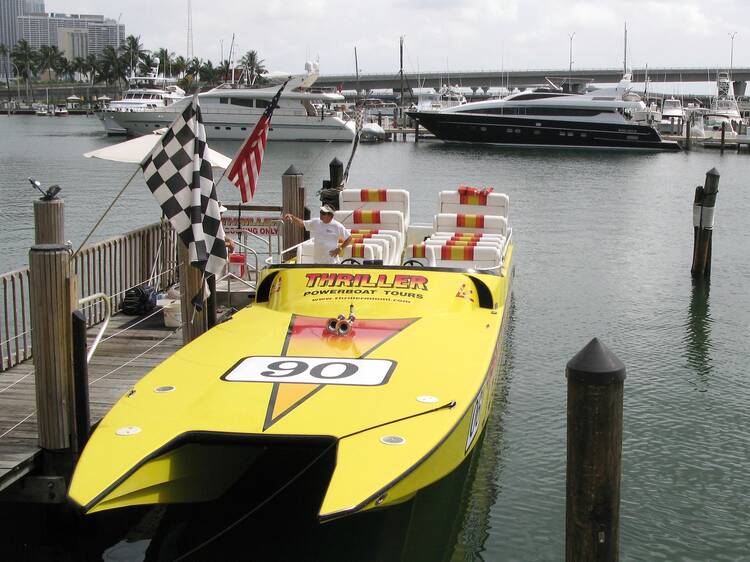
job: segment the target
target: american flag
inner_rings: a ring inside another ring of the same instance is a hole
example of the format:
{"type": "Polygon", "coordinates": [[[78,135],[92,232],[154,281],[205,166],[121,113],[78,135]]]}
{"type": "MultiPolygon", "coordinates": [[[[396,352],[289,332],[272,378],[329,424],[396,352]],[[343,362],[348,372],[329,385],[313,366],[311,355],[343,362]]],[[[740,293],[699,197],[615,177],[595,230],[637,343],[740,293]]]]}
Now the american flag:
{"type": "Polygon", "coordinates": [[[237,153],[227,173],[228,179],[240,190],[242,202],[247,203],[253,197],[261,170],[262,161],[267,141],[267,137],[273,112],[277,106],[283,90],[289,80],[286,80],[282,85],[265,110],[250,135],[237,153]]]}
{"type": "Polygon", "coordinates": [[[208,149],[197,94],[176,119],[151,152],[141,164],[146,183],[172,225],[188,248],[190,263],[209,273],[217,274],[222,273],[227,257],[224,235],[211,165],[206,155],[208,149]]]}

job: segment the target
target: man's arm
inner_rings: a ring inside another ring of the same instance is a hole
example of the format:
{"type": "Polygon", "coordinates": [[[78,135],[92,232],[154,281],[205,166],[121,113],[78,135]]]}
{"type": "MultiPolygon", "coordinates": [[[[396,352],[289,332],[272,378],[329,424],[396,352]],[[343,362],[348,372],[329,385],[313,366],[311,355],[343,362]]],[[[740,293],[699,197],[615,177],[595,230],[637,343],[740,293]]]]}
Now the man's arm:
{"type": "Polygon", "coordinates": [[[286,213],[288,214],[283,215],[282,220],[290,220],[296,225],[304,228],[304,221],[301,219],[290,213],[286,213]]]}

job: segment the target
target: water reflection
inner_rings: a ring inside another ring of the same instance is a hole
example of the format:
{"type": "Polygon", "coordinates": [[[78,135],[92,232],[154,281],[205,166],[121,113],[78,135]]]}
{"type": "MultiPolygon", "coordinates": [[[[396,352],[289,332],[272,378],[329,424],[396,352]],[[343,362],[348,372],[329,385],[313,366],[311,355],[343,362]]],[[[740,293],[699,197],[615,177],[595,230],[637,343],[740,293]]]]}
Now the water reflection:
{"type": "Polygon", "coordinates": [[[688,319],[685,326],[686,332],[683,339],[686,349],[686,357],[688,366],[694,371],[695,375],[690,381],[698,392],[707,392],[713,369],[711,353],[712,346],[710,337],[712,320],[710,312],[710,282],[701,280],[693,282],[691,294],[688,319]]]}

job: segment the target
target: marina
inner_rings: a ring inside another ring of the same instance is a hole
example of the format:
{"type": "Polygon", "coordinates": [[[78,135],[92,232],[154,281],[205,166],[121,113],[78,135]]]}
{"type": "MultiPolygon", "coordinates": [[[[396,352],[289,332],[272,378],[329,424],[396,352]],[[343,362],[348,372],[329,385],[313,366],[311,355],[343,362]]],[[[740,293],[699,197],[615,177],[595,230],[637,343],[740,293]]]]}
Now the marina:
{"type": "MultiPolygon", "coordinates": [[[[524,149],[433,142],[365,144],[359,148],[348,186],[408,189],[413,223],[430,223],[439,191],[468,184],[491,186],[510,197],[514,230],[516,274],[505,344],[506,360],[498,372],[487,429],[470,463],[459,467],[468,482],[436,493],[433,506],[451,505],[450,530],[432,547],[413,538],[432,519],[416,506],[399,533],[387,533],[394,523],[365,517],[361,523],[382,530],[381,554],[397,548],[405,560],[464,559],[475,556],[501,560],[561,558],[565,533],[565,362],[593,336],[601,338],[629,368],[625,386],[620,547],[623,560],[741,560],[748,548],[743,499],[750,485],[741,467],[747,454],[746,425],[737,414],[747,398],[742,380],[748,333],[744,218],[750,210],[744,193],[745,157],[700,149],[675,153],[632,154],[617,152],[524,149]],[[693,283],[690,276],[690,229],[694,187],[715,166],[721,174],[710,286],[693,283]],[[548,539],[539,545],[540,528],[548,539]]],[[[63,120],[3,115],[5,173],[0,186],[10,214],[0,248],[4,272],[25,266],[33,239],[31,209],[34,194],[25,178],[32,173],[45,184],[60,183],[67,208],[66,234],[77,247],[99,211],[132,172],[132,166],[82,159],[83,153],[112,144],[95,119],[75,116],[63,120]],[[41,142],[49,161],[34,157],[41,142]]],[[[90,386],[93,421],[152,366],[173,353],[182,341],[156,316],[143,328],[104,342],[94,356],[89,376],[92,381],[127,362],[125,367],[90,386]],[[144,355],[138,356],[169,334],[173,335],[144,355]]],[[[317,190],[334,156],[345,161],[350,147],[333,143],[269,143],[255,204],[279,205],[283,175],[291,163],[303,173],[309,207],[314,208],[317,190]]],[[[0,446],[34,440],[33,401],[28,361],[0,375],[18,401],[1,432],[0,446]]],[[[158,221],[158,209],[144,185],[134,184],[95,238],[95,243],[158,221]]],[[[340,548],[325,550],[332,558],[351,559],[352,547],[343,537],[355,527],[343,523],[304,535],[338,543],[340,548]]],[[[100,538],[89,543],[103,551],[118,544],[113,520],[97,519],[100,538]]],[[[223,202],[236,202],[234,187],[221,184],[218,191],[223,202]]],[[[104,338],[120,330],[128,320],[115,315],[104,338]]],[[[237,143],[217,142],[211,147],[229,155],[237,143]]],[[[46,546],[52,551],[71,546],[62,536],[46,546]]],[[[240,546],[240,537],[226,536],[227,553],[240,546]]],[[[256,521],[257,526],[279,540],[277,532],[256,521]]],[[[373,550],[359,559],[378,559],[373,550]]]]}

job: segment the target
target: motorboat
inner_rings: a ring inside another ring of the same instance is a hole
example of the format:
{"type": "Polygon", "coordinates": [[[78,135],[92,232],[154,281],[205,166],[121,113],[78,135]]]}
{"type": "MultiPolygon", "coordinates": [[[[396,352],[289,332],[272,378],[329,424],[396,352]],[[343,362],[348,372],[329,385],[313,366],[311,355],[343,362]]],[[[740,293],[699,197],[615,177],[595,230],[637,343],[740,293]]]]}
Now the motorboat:
{"type": "Polygon", "coordinates": [[[104,107],[96,112],[108,135],[120,135],[131,134],[129,128],[125,125],[127,121],[122,114],[131,113],[150,112],[168,107],[181,100],[185,99],[185,92],[177,84],[177,79],[159,73],[159,60],[155,59],[154,64],[146,75],[142,76],[133,74],[128,80],[128,88],[121,99],[111,101],[104,107]]]}
{"type": "Polygon", "coordinates": [[[627,73],[615,88],[600,89],[584,94],[571,93],[550,82],[549,86],[528,90],[499,99],[469,103],[436,111],[424,110],[409,111],[406,113],[440,139],[447,141],[528,146],[657,150],[680,150],[676,142],[663,140],[650,121],[646,104],[630,89],[631,77],[627,73]]]}
{"type": "Polygon", "coordinates": [[[421,88],[417,93],[417,99],[416,110],[439,110],[460,105],[467,103],[467,99],[458,87],[442,85],[437,91],[433,88],[421,88]]]}
{"type": "Polygon", "coordinates": [[[65,106],[57,106],[54,110],[54,116],[59,117],[66,117],[70,114],[65,106]]]}
{"type": "Polygon", "coordinates": [[[704,126],[707,136],[714,138],[719,138],[723,135],[725,139],[733,139],[737,136],[739,127],[743,120],[738,105],[731,78],[727,72],[719,72],[717,78],[717,96],[712,98],[710,107],[703,115],[704,126]]]}
{"type": "Polygon", "coordinates": [[[438,212],[430,225],[409,221],[409,192],[399,189],[344,189],[340,194],[336,217],[351,230],[354,243],[346,247],[341,264],[312,264],[311,240],[290,249],[297,256],[290,262],[269,264],[261,273],[253,305],[242,309],[175,353],[126,392],[96,427],[79,459],[68,496],[86,513],[143,505],[211,502],[228,496],[236,503],[256,493],[270,497],[294,475],[318,463],[319,474],[306,492],[320,495],[313,515],[323,522],[400,504],[457,469],[476,449],[487,422],[502,360],[504,334],[509,322],[511,289],[514,273],[512,229],[508,225],[508,196],[488,190],[464,187],[439,193],[438,212]],[[238,480],[243,482],[248,495],[231,494],[238,480]]]}
{"type": "Polygon", "coordinates": [[[672,97],[663,100],[661,111],[661,119],[658,125],[658,129],[662,133],[681,135],[683,130],[686,119],[686,114],[680,99],[672,97]]]}
{"type": "MultiPolygon", "coordinates": [[[[285,88],[273,116],[272,126],[268,135],[270,140],[309,141],[352,141],[355,133],[354,123],[344,119],[340,112],[327,109],[330,105],[344,102],[345,98],[341,94],[330,92],[315,92],[309,89],[318,78],[319,70],[317,63],[306,63],[306,74],[292,77],[285,88]],[[319,102],[322,106],[315,107],[319,102]]],[[[243,140],[249,136],[258,120],[279,89],[280,83],[265,87],[256,87],[230,81],[199,95],[202,115],[208,140],[243,140]]],[[[136,111],[115,111],[105,110],[101,112],[107,128],[107,123],[131,136],[138,136],[170,125],[191,100],[187,98],[162,107],[151,107],[136,111]]]]}
{"type": "Polygon", "coordinates": [[[386,133],[382,126],[372,122],[364,122],[360,132],[360,142],[380,142],[386,140],[386,133]]]}

